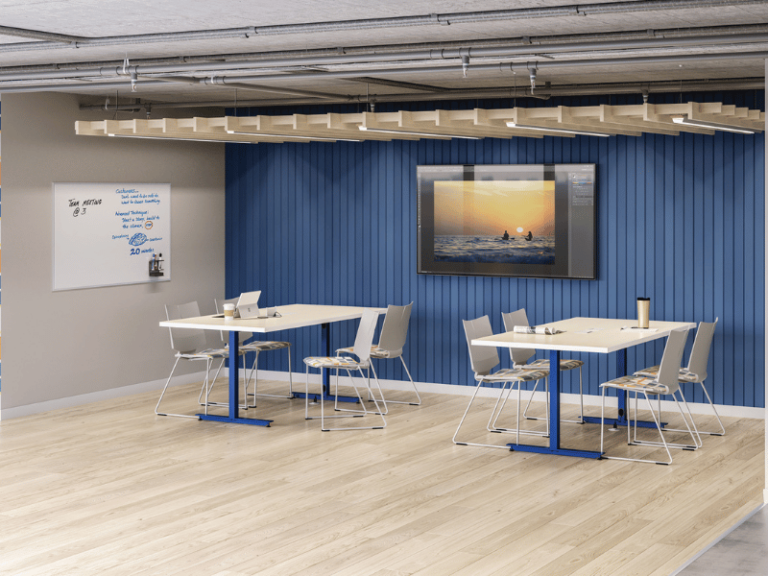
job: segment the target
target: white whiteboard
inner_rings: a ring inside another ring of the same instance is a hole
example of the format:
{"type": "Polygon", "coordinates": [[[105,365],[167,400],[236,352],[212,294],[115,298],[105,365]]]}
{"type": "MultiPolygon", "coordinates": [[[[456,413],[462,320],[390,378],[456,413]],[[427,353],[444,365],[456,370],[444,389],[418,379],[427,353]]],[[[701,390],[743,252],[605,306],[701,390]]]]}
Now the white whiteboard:
{"type": "Polygon", "coordinates": [[[170,184],[106,183],[53,183],[54,215],[53,290],[66,290],[91,287],[163,281],[171,280],[170,223],[170,184]],[[154,254],[162,254],[164,273],[162,277],[149,277],[149,262],[154,254]]]}

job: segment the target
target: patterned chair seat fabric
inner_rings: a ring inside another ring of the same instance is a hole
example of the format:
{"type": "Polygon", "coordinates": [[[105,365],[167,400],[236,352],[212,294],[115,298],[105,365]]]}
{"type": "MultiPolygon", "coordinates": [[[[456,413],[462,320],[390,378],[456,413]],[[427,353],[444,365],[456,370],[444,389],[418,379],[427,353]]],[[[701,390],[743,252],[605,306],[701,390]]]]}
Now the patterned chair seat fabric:
{"type": "Polygon", "coordinates": [[[290,347],[290,342],[272,341],[255,341],[245,344],[241,345],[241,348],[252,350],[267,351],[280,349],[290,347]]]}
{"type": "Polygon", "coordinates": [[[178,357],[183,357],[189,359],[197,358],[202,359],[208,359],[215,358],[213,359],[228,358],[229,354],[227,349],[206,349],[195,352],[180,352],[175,355],[178,357]]]}
{"type": "MultiPolygon", "coordinates": [[[[696,382],[699,380],[698,375],[688,371],[686,368],[681,368],[679,374],[678,378],[680,382],[696,382]]],[[[634,373],[635,376],[643,376],[655,378],[658,374],[660,367],[661,366],[658,365],[650,367],[634,373]]]]}
{"type": "MultiPolygon", "coordinates": [[[[370,357],[378,359],[387,358],[394,358],[398,357],[402,354],[402,350],[391,351],[382,349],[375,345],[371,347],[370,357]]],[[[348,347],[337,350],[337,354],[354,354],[354,347],[348,347]]]]}
{"type": "MultiPolygon", "coordinates": [[[[560,359],[560,370],[565,371],[572,370],[583,366],[584,362],[576,359],[560,359]]],[[[524,366],[527,368],[532,368],[536,369],[541,368],[549,369],[550,361],[547,359],[540,359],[524,366]]]]}
{"type": "Polygon", "coordinates": [[[368,362],[359,363],[350,357],[340,357],[308,357],[304,359],[305,364],[314,368],[342,368],[355,369],[359,368],[366,369],[368,366],[368,362]]]}
{"type": "Polygon", "coordinates": [[[652,377],[638,376],[630,376],[628,375],[608,381],[600,385],[602,387],[618,388],[630,391],[644,392],[654,394],[668,394],[669,390],[667,386],[659,383],[652,377]]]}
{"type": "Polygon", "coordinates": [[[549,371],[521,369],[516,367],[511,369],[502,369],[492,374],[484,375],[476,374],[475,378],[479,381],[507,382],[518,381],[533,381],[545,378],[549,375],[549,371]]]}

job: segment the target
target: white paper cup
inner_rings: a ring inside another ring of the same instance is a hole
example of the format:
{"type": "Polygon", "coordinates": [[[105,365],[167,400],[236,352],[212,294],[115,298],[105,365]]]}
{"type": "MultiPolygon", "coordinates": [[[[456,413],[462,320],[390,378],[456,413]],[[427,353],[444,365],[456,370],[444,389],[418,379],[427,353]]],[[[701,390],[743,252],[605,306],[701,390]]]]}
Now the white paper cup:
{"type": "Polygon", "coordinates": [[[231,320],[235,317],[234,316],[235,305],[230,303],[231,304],[225,304],[223,305],[224,313],[225,320],[231,320]]]}

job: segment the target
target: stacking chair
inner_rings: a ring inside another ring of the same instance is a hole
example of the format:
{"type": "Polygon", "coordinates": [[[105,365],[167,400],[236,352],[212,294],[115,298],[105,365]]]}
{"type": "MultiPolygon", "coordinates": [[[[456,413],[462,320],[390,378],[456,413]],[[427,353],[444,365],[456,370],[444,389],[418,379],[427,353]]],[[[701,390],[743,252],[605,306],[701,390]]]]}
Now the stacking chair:
{"type": "MultiPolygon", "coordinates": [[[[510,348],[510,356],[515,367],[523,367],[529,369],[546,370],[548,376],[550,363],[548,359],[540,359],[528,364],[528,360],[537,353],[535,349],[510,348]]],[[[561,420],[567,422],[583,423],[584,414],[583,401],[583,386],[582,369],[584,362],[576,359],[560,359],[559,371],[568,371],[578,368],[579,372],[580,410],[580,420],[561,420]]],[[[510,313],[501,313],[506,331],[512,331],[515,326],[530,326],[525,309],[521,309],[510,313]]],[[[527,411],[538,385],[538,380],[535,384],[523,414],[525,418],[536,420],[543,419],[540,417],[527,417],[527,411]]],[[[548,380],[545,380],[547,403],[549,403],[548,380]]],[[[550,413],[547,406],[547,414],[550,413]]]]}
{"type": "MultiPolygon", "coordinates": [[[[206,375],[201,392],[208,389],[209,374],[214,360],[221,360],[219,370],[228,356],[228,351],[224,349],[214,349],[206,348],[206,338],[203,330],[192,328],[170,328],[170,334],[171,346],[175,353],[176,360],[155,408],[156,415],[192,418],[197,419],[195,415],[175,414],[159,411],[160,405],[177,366],[181,360],[206,362],[206,375]]],[[[200,316],[199,304],[194,301],[185,304],[165,306],[168,321],[200,316]]]]}
{"type": "MultiPolygon", "coordinates": [[[[722,436],[725,434],[725,429],[704,383],[707,377],[707,367],[714,333],[718,322],[718,318],[712,323],[700,322],[689,359],[688,368],[681,368],[678,379],[680,384],[691,383],[700,383],[704,393],[712,408],[714,414],[720,427],[720,431],[708,431],[698,430],[699,434],[722,436]]],[[[659,369],[659,365],[637,371],[634,375],[655,377],[659,369]]],[[[685,430],[665,428],[665,430],[681,432],[685,430]]]]}
{"type": "Polygon", "coordinates": [[[510,432],[515,434],[517,444],[521,434],[546,436],[546,433],[520,429],[520,383],[546,378],[549,372],[533,369],[526,369],[518,367],[490,372],[501,363],[495,347],[475,346],[471,344],[472,340],[483,337],[494,335],[487,315],[480,318],[463,322],[472,367],[477,385],[453,437],[454,444],[508,449],[507,446],[459,441],[457,437],[481,386],[485,384],[502,384],[499,394],[486,426],[487,430],[491,432],[510,432]],[[499,412],[503,409],[502,398],[506,389],[510,385],[507,397],[511,391],[513,386],[517,385],[518,392],[517,413],[517,425],[515,429],[503,429],[495,427],[495,422],[499,412]]]}
{"type": "MultiPolygon", "coordinates": [[[[288,395],[266,394],[258,394],[258,396],[266,397],[287,398],[293,398],[290,342],[274,341],[254,341],[247,343],[244,342],[254,335],[249,332],[239,332],[239,349],[242,354],[251,352],[255,353],[255,357],[250,369],[244,382],[244,397],[245,403],[243,408],[255,408],[257,396],[258,370],[257,364],[260,353],[274,350],[287,349],[288,355],[289,388],[288,395]],[[253,380],[253,404],[248,404],[247,399],[249,395],[247,390],[251,380],[253,380]]],[[[234,298],[229,300],[219,299],[215,299],[217,314],[223,313],[223,305],[230,303],[236,304],[238,299],[234,298]]],[[[227,332],[221,331],[221,336],[223,345],[228,348],[227,332]]],[[[211,388],[217,379],[214,378],[211,388]]],[[[245,369],[245,359],[243,362],[245,369]]]]}
{"type": "Polygon", "coordinates": [[[634,461],[667,465],[673,463],[669,447],[693,450],[701,445],[689,409],[687,418],[676,395],[679,391],[684,405],[688,408],[678,381],[678,377],[683,353],[688,333],[687,329],[672,331],[669,335],[660,366],[656,377],[638,376],[634,375],[621,377],[601,384],[602,392],[601,425],[601,437],[600,452],[603,453],[604,432],[605,392],[607,388],[614,388],[621,391],[635,392],[634,427],[630,419],[627,428],[627,440],[629,445],[643,445],[659,447],[663,446],[668,456],[668,462],[602,455],[602,458],[634,461]],[[674,400],[690,434],[693,445],[673,444],[667,442],[648,395],[670,395],[674,400]],[[637,406],[639,392],[644,395],[662,442],[642,441],[637,439],[637,406]],[[630,427],[635,430],[632,438],[630,427]]]}
{"type": "Polygon", "coordinates": [[[358,360],[348,356],[324,357],[308,357],[303,360],[306,366],[305,407],[305,419],[309,420],[318,418],[309,416],[309,368],[319,369],[322,375],[324,369],[336,369],[336,411],[354,412],[354,415],[336,415],[326,417],[324,413],[324,391],[320,393],[321,416],[321,431],[372,429],[382,429],[386,427],[385,412],[381,410],[375,395],[371,395],[376,408],[375,413],[367,410],[351,372],[356,369],[365,381],[370,394],[370,371],[367,375],[364,371],[369,369],[373,372],[380,397],[384,398],[376,374],[370,362],[371,350],[378,317],[378,312],[366,308],[361,318],[353,348],[353,352],[358,360]],[[345,370],[354,389],[362,410],[338,409],[338,385],[339,373],[341,369],[345,370]],[[382,426],[337,427],[331,428],[326,426],[325,418],[363,417],[367,415],[375,415],[380,417],[382,421],[382,426]]]}
{"type": "MultiPolygon", "coordinates": [[[[412,302],[406,306],[398,306],[392,305],[388,306],[379,339],[379,344],[371,347],[370,359],[392,359],[399,358],[408,376],[417,400],[413,402],[389,400],[387,404],[398,404],[421,405],[420,395],[406,364],[403,358],[403,350],[406,341],[409,321],[413,304],[412,302]]],[[[353,346],[336,350],[336,356],[353,353],[353,346]]]]}

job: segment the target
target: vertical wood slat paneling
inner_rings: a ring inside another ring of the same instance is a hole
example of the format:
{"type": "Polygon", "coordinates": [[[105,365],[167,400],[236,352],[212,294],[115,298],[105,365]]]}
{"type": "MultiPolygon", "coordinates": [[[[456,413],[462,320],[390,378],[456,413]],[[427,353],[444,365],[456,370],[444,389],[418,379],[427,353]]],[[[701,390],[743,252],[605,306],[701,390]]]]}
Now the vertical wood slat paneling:
{"type": "MultiPolygon", "coordinates": [[[[264,306],[298,302],[385,306],[415,301],[405,355],[416,381],[469,385],[473,384],[461,320],[488,314],[496,332],[502,329],[501,312],[525,307],[533,324],[572,316],[635,317],[635,296],[650,295],[653,319],[707,321],[720,317],[709,368],[717,403],[741,406],[764,406],[764,217],[764,135],[747,136],[719,133],[714,136],[691,135],[594,138],[589,137],[468,141],[424,141],[235,145],[227,145],[227,296],[261,288],[264,306]],[[493,163],[546,163],[596,163],[598,175],[598,280],[590,281],[416,275],[416,166],[420,164],[493,163]]],[[[615,375],[614,356],[580,355],[585,362],[584,381],[586,392],[597,395],[599,383],[615,375]]],[[[279,334],[293,343],[295,370],[302,370],[301,357],[320,352],[320,329],[308,328],[279,334]]],[[[663,341],[637,348],[628,356],[630,370],[660,361],[663,341]]],[[[348,322],[332,327],[332,349],[352,344],[357,323],[348,322]]],[[[407,377],[398,362],[380,362],[380,377],[401,380],[407,377]]],[[[260,367],[285,371],[284,356],[266,354],[260,367]]],[[[577,375],[565,374],[564,390],[578,391],[577,375]]],[[[500,354],[503,367],[510,365],[507,352],[500,354]]],[[[749,106],[763,106],[761,95],[749,106]]],[[[704,401],[698,391],[693,400],[704,401]]]]}

